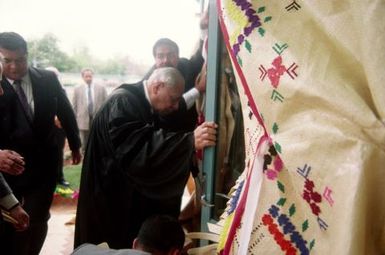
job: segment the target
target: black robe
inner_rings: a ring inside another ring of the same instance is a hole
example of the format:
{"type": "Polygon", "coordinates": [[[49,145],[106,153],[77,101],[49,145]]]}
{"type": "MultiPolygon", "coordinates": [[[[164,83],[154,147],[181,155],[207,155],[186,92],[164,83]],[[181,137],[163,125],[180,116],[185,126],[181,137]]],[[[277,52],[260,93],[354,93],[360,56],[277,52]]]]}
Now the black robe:
{"type": "Polygon", "coordinates": [[[119,249],[124,248],[130,248],[143,221],[149,216],[155,214],[168,214],[178,218],[180,209],[181,199],[189,173],[189,163],[194,150],[194,142],[193,133],[171,133],[158,128],[156,118],[152,113],[150,105],[145,97],[143,83],[130,85],[125,84],[114,91],[95,116],[92,126],[83,164],[75,230],[75,248],[84,242],[96,244],[107,242],[111,248],[119,249]]]}

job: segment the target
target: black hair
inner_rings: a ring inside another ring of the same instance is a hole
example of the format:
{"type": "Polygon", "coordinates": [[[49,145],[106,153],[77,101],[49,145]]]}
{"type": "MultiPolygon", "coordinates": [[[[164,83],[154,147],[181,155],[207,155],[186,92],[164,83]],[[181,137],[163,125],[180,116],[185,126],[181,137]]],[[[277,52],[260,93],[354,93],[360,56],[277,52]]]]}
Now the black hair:
{"type": "Polygon", "coordinates": [[[170,216],[166,215],[155,215],[145,220],[140,229],[137,238],[138,242],[142,245],[144,251],[152,253],[160,252],[161,253],[168,253],[172,248],[182,250],[184,245],[185,239],[185,234],[181,225],[178,220],[170,216]]]}
{"type": "Polygon", "coordinates": [[[157,48],[162,45],[166,45],[172,47],[176,52],[178,56],[179,54],[179,48],[177,44],[175,42],[168,38],[162,38],[158,40],[157,40],[154,45],[153,48],[153,55],[155,58],[156,50],[157,48]]]}
{"type": "Polygon", "coordinates": [[[18,34],[14,32],[4,32],[0,33],[0,48],[3,48],[7,50],[13,51],[20,50],[24,52],[25,53],[27,53],[27,44],[23,37],[18,34]]]}

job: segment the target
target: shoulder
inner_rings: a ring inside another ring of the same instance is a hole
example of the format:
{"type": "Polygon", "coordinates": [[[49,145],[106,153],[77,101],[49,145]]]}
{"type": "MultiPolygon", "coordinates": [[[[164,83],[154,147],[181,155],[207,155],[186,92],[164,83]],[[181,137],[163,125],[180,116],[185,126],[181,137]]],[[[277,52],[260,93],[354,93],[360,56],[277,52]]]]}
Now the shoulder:
{"type": "Polygon", "coordinates": [[[113,104],[120,104],[129,105],[133,107],[141,107],[145,101],[146,100],[142,83],[138,83],[136,84],[123,84],[121,85],[111,92],[108,101],[113,104]]]}
{"type": "Polygon", "coordinates": [[[74,88],[75,91],[83,90],[85,87],[85,86],[82,82],[81,84],[77,84],[74,88]]]}
{"type": "Polygon", "coordinates": [[[185,79],[188,73],[189,73],[190,65],[190,61],[188,59],[184,58],[180,58],[178,62],[177,69],[181,72],[184,77],[185,79]]]}
{"type": "Polygon", "coordinates": [[[187,59],[183,57],[179,59],[177,68],[180,69],[178,68],[183,68],[187,67],[190,63],[190,60],[187,59]]]}
{"type": "Polygon", "coordinates": [[[44,78],[57,80],[56,74],[54,72],[47,70],[39,68],[31,67],[29,67],[29,73],[31,77],[36,78],[44,78]]]}
{"type": "Polygon", "coordinates": [[[142,81],[137,83],[131,84],[123,84],[116,88],[114,92],[119,93],[127,93],[131,94],[136,95],[144,94],[144,90],[143,83],[142,81]]]}
{"type": "Polygon", "coordinates": [[[47,93],[49,94],[51,92],[56,93],[62,90],[63,89],[55,73],[51,71],[43,69],[31,67],[29,67],[29,77],[32,84],[35,88],[40,88],[41,92],[43,93],[47,93]]]}

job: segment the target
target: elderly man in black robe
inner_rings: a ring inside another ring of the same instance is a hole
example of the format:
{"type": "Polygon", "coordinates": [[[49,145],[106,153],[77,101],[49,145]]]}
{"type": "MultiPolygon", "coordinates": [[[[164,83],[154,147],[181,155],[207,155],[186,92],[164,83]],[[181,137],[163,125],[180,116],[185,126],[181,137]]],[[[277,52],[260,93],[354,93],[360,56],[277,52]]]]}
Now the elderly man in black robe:
{"type": "Polygon", "coordinates": [[[105,241],[113,249],[130,248],[133,241],[143,221],[151,215],[160,214],[166,214],[177,218],[180,211],[181,199],[185,185],[189,175],[190,159],[195,150],[215,145],[216,137],[216,124],[212,122],[206,122],[199,126],[192,132],[170,132],[158,127],[158,116],[166,115],[177,110],[184,90],[184,79],[177,69],[170,67],[163,67],[155,70],[147,81],[142,81],[136,84],[124,84],[114,91],[96,115],[91,129],[89,142],[85,154],[83,165],[75,229],[75,248],[83,243],[90,243],[97,244],[105,241]]]}

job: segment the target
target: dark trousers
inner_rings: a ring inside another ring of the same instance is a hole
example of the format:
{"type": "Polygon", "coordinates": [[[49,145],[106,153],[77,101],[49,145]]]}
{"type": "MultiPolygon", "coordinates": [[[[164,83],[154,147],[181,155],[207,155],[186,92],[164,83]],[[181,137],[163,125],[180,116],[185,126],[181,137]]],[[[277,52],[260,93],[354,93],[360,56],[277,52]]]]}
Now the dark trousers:
{"type": "Polygon", "coordinates": [[[38,255],[44,243],[47,234],[48,226],[48,220],[50,217],[49,210],[53,196],[53,189],[43,189],[30,191],[26,194],[22,196],[21,201],[23,201],[23,207],[30,217],[30,226],[26,231],[20,232],[15,231],[12,225],[8,223],[1,224],[0,235],[0,254],[15,255],[38,255]]]}
{"type": "Polygon", "coordinates": [[[56,132],[57,136],[56,136],[59,149],[60,147],[59,155],[59,159],[57,171],[57,182],[64,181],[63,166],[64,151],[66,135],[64,130],[60,128],[56,128],[56,132]]]}

